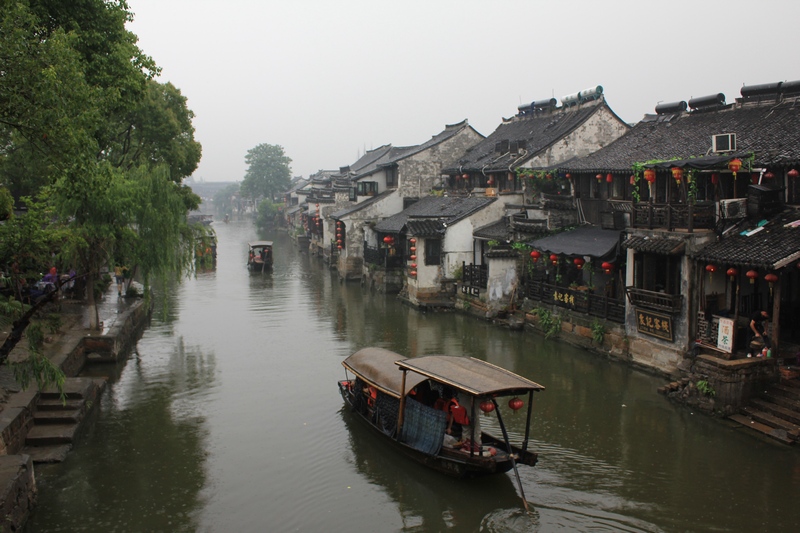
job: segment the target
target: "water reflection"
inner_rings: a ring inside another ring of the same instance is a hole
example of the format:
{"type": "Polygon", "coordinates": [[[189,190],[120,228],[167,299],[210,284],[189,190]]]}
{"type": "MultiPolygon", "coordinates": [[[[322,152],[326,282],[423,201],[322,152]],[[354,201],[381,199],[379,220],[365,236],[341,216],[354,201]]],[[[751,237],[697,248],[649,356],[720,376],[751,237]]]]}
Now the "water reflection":
{"type": "Polygon", "coordinates": [[[379,435],[346,409],[341,408],[339,415],[348,431],[350,445],[346,459],[365,480],[389,496],[396,505],[402,519],[402,530],[412,532],[444,531],[448,530],[469,531],[477,529],[487,515],[501,509],[519,509],[521,504],[511,480],[508,476],[495,476],[467,481],[447,478],[411,460],[392,447],[385,437],[379,435]]]}
{"type": "MultiPolygon", "coordinates": [[[[108,390],[101,400],[100,415],[92,430],[68,457],[68,465],[37,466],[36,473],[40,488],[39,504],[26,528],[30,531],[194,531],[199,527],[194,514],[203,504],[200,494],[207,481],[205,473],[207,428],[201,407],[203,397],[215,386],[216,362],[213,354],[204,353],[198,346],[186,346],[181,337],[168,349],[153,350],[153,341],[144,341],[133,354],[124,372],[115,375],[116,369],[110,368],[108,390]],[[146,359],[139,356],[142,349],[149,351],[146,359]]],[[[169,325],[154,325],[155,330],[169,330],[169,325]]]]}

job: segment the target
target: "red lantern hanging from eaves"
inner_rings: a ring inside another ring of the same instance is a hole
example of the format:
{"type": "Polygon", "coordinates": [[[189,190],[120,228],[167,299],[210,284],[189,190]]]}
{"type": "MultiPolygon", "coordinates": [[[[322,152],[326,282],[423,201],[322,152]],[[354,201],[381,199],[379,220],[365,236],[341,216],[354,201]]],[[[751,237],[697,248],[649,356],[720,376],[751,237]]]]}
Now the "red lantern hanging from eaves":
{"type": "Polygon", "coordinates": [[[410,240],[409,238],[409,241],[412,245],[416,243],[416,239],[415,238],[411,238],[410,240]]]}
{"type": "Polygon", "coordinates": [[[713,273],[717,270],[717,266],[713,264],[707,264],[705,268],[705,269],[709,274],[709,279],[713,281],[713,273]]]}
{"type": "Polygon", "coordinates": [[[778,281],[778,279],[779,279],[777,275],[773,273],[768,273],[764,278],[769,284],[770,296],[772,296],[774,283],[778,281]]]}
{"type": "Polygon", "coordinates": [[[595,176],[598,182],[602,181],[603,177],[601,173],[600,175],[599,173],[595,176]]]}
{"type": "Polygon", "coordinates": [[[555,254],[551,254],[549,257],[553,265],[556,265],[558,262],[558,256],[555,254]]]}
{"type": "Polygon", "coordinates": [[[654,183],[656,179],[656,174],[655,169],[649,168],[644,170],[643,174],[645,179],[648,183],[654,183]]]}
{"type": "Polygon", "coordinates": [[[613,175],[610,173],[609,172],[606,176],[606,182],[608,183],[612,183],[613,181],[613,175]]]}
{"type": "Polygon", "coordinates": [[[726,272],[727,276],[733,281],[738,274],[738,270],[734,267],[731,267],[726,272]]]}
{"type": "Polygon", "coordinates": [[[742,161],[737,158],[735,158],[728,162],[728,168],[734,175],[735,178],[737,173],[741,168],[742,166],[742,161]]]}
{"type": "Polygon", "coordinates": [[[719,182],[719,174],[717,173],[712,173],[711,178],[711,182],[713,185],[717,185],[719,182]]]}
{"type": "Polygon", "coordinates": [[[799,175],[800,177],[800,171],[799,171],[796,169],[792,169],[788,171],[787,175],[791,178],[797,178],[799,175]]]}
{"type": "Polygon", "coordinates": [[[585,260],[584,259],[580,257],[576,257],[573,261],[578,270],[582,269],[583,265],[585,264],[585,260]]]}
{"type": "Polygon", "coordinates": [[[608,262],[604,262],[600,265],[605,274],[610,274],[614,267],[613,263],[608,262]]]}
{"type": "Polygon", "coordinates": [[[534,262],[538,262],[538,261],[542,254],[538,250],[534,250],[530,252],[530,255],[533,261],[534,262]]]}
{"type": "Polygon", "coordinates": [[[679,167],[672,167],[671,170],[673,177],[678,184],[682,181],[684,173],[683,168],[679,167]]]}
{"type": "Polygon", "coordinates": [[[770,171],[768,171],[764,174],[764,178],[767,179],[773,179],[775,174],[770,171]]]}
{"type": "Polygon", "coordinates": [[[758,272],[755,270],[749,270],[746,274],[746,275],[749,279],[751,284],[754,284],[756,279],[758,278],[758,272]]]}
{"type": "Polygon", "coordinates": [[[383,238],[383,242],[386,244],[390,244],[394,241],[393,237],[387,235],[383,238]]]}

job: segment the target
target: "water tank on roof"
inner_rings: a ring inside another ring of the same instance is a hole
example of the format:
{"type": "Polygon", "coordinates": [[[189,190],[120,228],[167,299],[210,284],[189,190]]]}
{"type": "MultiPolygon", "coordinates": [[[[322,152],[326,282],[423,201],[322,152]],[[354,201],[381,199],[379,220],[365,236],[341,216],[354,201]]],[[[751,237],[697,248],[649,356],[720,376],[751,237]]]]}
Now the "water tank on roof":
{"type": "Polygon", "coordinates": [[[580,93],[573,93],[575,94],[568,95],[561,98],[562,106],[569,106],[576,105],[580,103],[580,93]]]}
{"type": "Polygon", "coordinates": [[[532,108],[532,104],[525,104],[518,106],[518,114],[523,115],[530,112],[532,108]]]}
{"type": "Polygon", "coordinates": [[[534,101],[531,105],[532,108],[537,109],[544,109],[553,108],[557,106],[557,101],[554,97],[549,99],[545,99],[539,100],[534,101]]]}
{"type": "Polygon", "coordinates": [[[779,93],[781,88],[782,82],[775,82],[777,83],[761,84],[757,85],[743,86],[740,92],[742,97],[747,98],[747,97],[760,96],[779,93]]]}
{"type": "Polygon", "coordinates": [[[679,101],[677,102],[666,103],[658,104],[655,108],[655,113],[660,114],[679,113],[687,110],[687,101],[679,101]]]}
{"type": "Polygon", "coordinates": [[[781,93],[785,95],[795,95],[800,93],[800,79],[795,81],[791,81],[783,82],[781,88],[781,93]]]}
{"type": "Polygon", "coordinates": [[[599,85],[592,88],[586,89],[579,93],[581,101],[587,101],[597,99],[603,94],[603,87],[599,85]]]}
{"type": "Polygon", "coordinates": [[[706,96],[701,97],[693,98],[689,100],[688,104],[690,108],[695,109],[706,107],[715,106],[725,105],[725,95],[722,93],[717,93],[717,94],[706,96]]]}

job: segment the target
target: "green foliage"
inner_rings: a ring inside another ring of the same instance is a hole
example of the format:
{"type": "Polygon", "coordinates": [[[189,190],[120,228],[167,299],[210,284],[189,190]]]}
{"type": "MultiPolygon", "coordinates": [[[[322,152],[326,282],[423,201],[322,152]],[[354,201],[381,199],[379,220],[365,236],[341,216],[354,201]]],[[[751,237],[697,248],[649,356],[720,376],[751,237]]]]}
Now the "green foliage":
{"type": "Polygon", "coordinates": [[[498,246],[501,243],[497,240],[489,240],[487,243],[487,245],[491,248],[498,246]]]}
{"type": "Polygon", "coordinates": [[[564,175],[560,174],[556,169],[552,170],[517,169],[517,174],[518,178],[525,180],[533,193],[542,192],[552,194],[570,194],[570,184],[564,175]]]}
{"type": "Polygon", "coordinates": [[[599,345],[603,342],[606,333],[606,329],[604,325],[597,320],[594,320],[591,325],[592,337],[593,342],[599,345]]]}
{"type": "Polygon", "coordinates": [[[539,318],[539,324],[543,331],[546,339],[550,339],[555,337],[560,333],[562,320],[561,317],[554,314],[549,310],[542,308],[537,308],[533,311],[539,318]]]}
{"type": "Polygon", "coordinates": [[[715,390],[707,380],[701,380],[696,383],[697,389],[704,395],[708,397],[713,397],[717,394],[715,390]]]}
{"type": "Polygon", "coordinates": [[[254,198],[262,198],[273,199],[289,188],[291,177],[290,165],[292,160],[284,154],[284,149],[278,145],[260,144],[248,151],[245,159],[248,169],[241,185],[241,191],[243,195],[254,198]]]}
{"type": "Polygon", "coordinates": [[[12,371],[16,381],[25,389],[29,386],[32,381],[36,382],[39,388],[43,389],[51,385],[55,385],[61,393],[62,402],[64,398],[63,386],[65,378],[63,371],[40,352],[45,339],[40,324],[35,322],[28,326],[25,334],[29,343],[28,355],[24,360],[11,363],[12,371]]]}
{"type": "Polygon", "coordinates": [[[6,220],[8,218],[13,214],[14,201],[13,197],[8,189],[4,187],[0,186],[0,221],[6,220]]]}
{"type": "Polygon", "coordinates": [[[214,195],[213,200],[216,209],[219,213],[230,214],[233,206],[232,201],[233,196],[239,193],[240,187],[240,183],[236,182],[225,187],[214,195]]]}
{"type": "Polygon", "coordinates": [[[268,199],[264,199],[259,203],[257,211],[256,222],[257,227],[264,229],[271,227],[274,225],[280,214],[281,203],[274,203],[268,199]]]}
{"type": "Polygon", "coordinates": [[[453,270],[452,277],[457,280],[459,280],[459,281],[463,279],[463,268],[464,267],[460,266],[453,270]]]}

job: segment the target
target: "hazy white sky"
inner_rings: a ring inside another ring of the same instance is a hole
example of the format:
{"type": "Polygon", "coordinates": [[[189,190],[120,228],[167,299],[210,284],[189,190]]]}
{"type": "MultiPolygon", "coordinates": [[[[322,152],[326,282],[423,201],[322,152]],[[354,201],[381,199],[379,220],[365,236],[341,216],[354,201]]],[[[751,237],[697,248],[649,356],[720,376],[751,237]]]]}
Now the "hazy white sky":
{"type": "Polygon", "coordinates": [[[291,159],[293,176],[348,165],[367,149],[390,143],[397,146],[421,144],[448,125],[465,119],[482,134],[488,135],[523,102],[562,96],[601,84],[610,107],[624,120],[635,123],[658,104],[723,92],[730,104],[743,86],[800,79],[800,2],[789,0],[675,0],[658,2],[649,0],[367,0],[128,0],[136,20],[128,27],[140,37],[139,46],[163,68],[160,80],[174,83],[186,97],[195,115],[196,139],[203,144],[203,158],[193,177],[206,181],[239,181],[245,176],[245,152],[260,143],[280,144],[291,159]]]}

